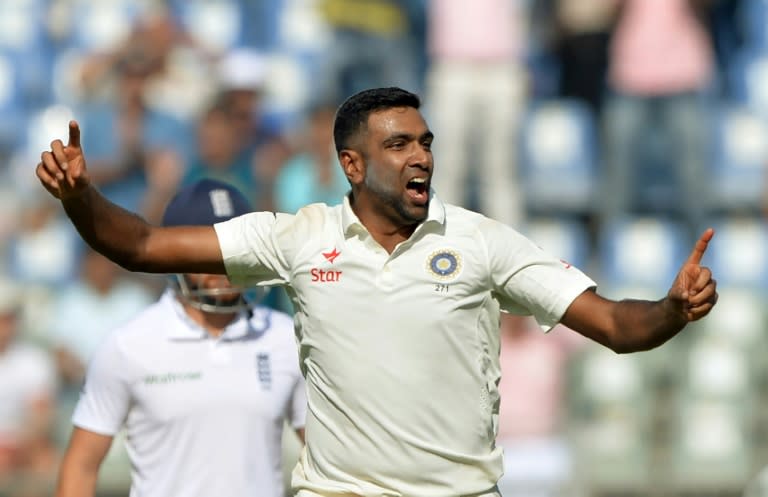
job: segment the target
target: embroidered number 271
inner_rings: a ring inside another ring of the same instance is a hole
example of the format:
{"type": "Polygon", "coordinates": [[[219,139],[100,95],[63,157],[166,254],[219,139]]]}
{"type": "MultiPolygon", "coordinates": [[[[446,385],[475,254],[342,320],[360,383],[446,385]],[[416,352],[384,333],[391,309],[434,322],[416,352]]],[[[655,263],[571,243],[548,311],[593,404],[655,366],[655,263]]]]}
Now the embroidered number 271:
{"type": "Polygon", "coordinates": [[[437,292],[443,293],[447,293],[449,288],[449,285],[441,283],[436,283],[435,286],[434,291],[437,292]]]}

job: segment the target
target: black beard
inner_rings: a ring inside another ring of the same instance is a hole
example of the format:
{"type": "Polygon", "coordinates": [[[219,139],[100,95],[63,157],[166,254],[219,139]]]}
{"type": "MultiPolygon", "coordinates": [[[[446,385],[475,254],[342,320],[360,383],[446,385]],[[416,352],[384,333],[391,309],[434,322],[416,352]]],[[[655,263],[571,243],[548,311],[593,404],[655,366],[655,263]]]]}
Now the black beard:
{"type": "Polygon", "coordinates": [[[394,216],[390,215],[387,216],[399,224],[406,225],[418,224],[424,221],[427,217],[430,198],[425,205],[423,213],[415,214],[407,208],[402,198],[389,192],[374,188],[370,185],[367,185],[369,190],[378,201],[383,208],[384,213],[394,213],[394,216]]]}

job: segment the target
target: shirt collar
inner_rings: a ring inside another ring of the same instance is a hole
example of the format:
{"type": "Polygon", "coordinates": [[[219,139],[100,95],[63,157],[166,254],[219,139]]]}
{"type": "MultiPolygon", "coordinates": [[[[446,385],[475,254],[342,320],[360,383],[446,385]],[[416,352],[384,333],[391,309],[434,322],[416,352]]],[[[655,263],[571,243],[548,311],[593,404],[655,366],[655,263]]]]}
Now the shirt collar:
{"type": "MultiPolygon", "coordinates": [[[[351,207],[350,200],[350,193],[344,196],[342,206],[342,225],[345,236],[351,236],[360,231],[368,232],[365,227],[356,215],[351,207]]],[[[422,226],[428,225],[433,223],[442,226],[445,222],[445,206],[439,199],[433,190],[430,190],[430,201],[427,219],[416,228],[420,230],[422,226]]]]}
{"type": "Polygon", "coordinates": [[[186,312],[183,306],[176,297],[175,292],[170,289],[166,289],[160,299],[161,304],[171,307],[178,319],[174,321],[172,325],[167,326],[165,330],[167,338],[171,340],[201,340],[209,338],[215,338],[219,340],[234,340],[242,338],[252,332],[252,328],[248,314],[244,312],[240,312],[236,319],[225,328],[222,334],[218,337],[213,337],[201,326],[190,318],[186,312]]]}

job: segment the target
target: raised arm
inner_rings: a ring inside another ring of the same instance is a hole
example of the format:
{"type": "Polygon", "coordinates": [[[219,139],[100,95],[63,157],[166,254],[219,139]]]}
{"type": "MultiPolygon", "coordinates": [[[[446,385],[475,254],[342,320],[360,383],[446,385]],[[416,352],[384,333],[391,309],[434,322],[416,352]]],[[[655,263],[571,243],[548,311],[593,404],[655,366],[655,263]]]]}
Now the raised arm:
{"type": "Polygon", "coordinates": [[[136,214],[126,210],[106,199],[91,183],[80,141],[80,131],[77,122],[71,121],[69,125],[69,138],[66,146],[58,139],[51,142],[51,150],[43,152],[36,173],[43,186],[55,197],[61,200],[66,213],[84,240],[97,251],[128,270],[159,273],[208,273],[223,274],[225,270],[216,234],[213,227],[173,227],[165,228],[152,225],[136,214]]]}
{"type": "Polygon", "coordinates": [[[666,297],[658,301],[623,300],[618,302],[603,298],[593,291],[585,292],[574,301],[563,316],[562,323],[585,336],[602,344],[619,353],[624,353],[652,349],[662,344],[674,336],[690,322],[700,319],[708,314],[717,301],[716,283],[709,269],[701,265],[701,260],[714,233],[713,229],[708,229],[696,243],[690,255],[679,272],[666,297]]]}

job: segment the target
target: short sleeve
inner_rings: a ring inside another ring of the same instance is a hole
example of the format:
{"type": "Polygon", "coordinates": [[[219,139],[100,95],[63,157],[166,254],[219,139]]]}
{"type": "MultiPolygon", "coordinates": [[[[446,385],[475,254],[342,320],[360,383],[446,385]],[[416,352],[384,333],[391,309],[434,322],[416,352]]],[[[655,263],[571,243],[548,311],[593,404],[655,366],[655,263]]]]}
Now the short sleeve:
{"type": "Polygon", "coordinates": [[[89,365],[79,400],[73,415],[73,424],[78,427],[104,435],[115,435],[120,429],[128,413],[131,400],[131,387],[129,377],[130,366],[121,350],[114,334],[100,346],[89,365]]]}
{"type": "Polygon", "coordinates": [[[577,268],[545,252],[531,241],[511,228],[495,221],[488,220],[481,230],[488,254],[489,271],[493,290],[501,305],[502,310],[515,314],[532,315],[543,329],[547,331],[558,323],[571,303],[584,291],[596,286],[595,282],[577,268]]]}
{"type": "Polygon", "coordinates": [[[228,277],[234,284],[253,285],[284,285],[288,280],[289,266],[277,241],[280,225],[289,222],[290,215],[267,212],[254,212],[215,225],[215,227],[228,277]]]}

